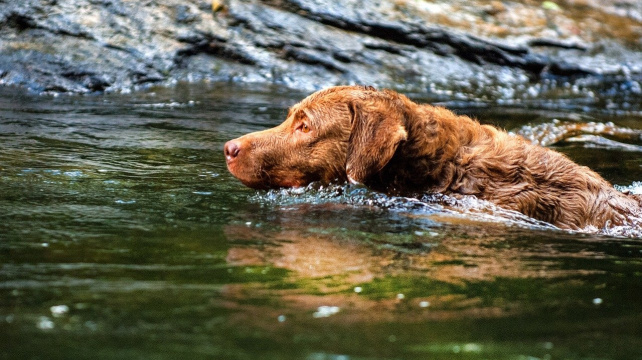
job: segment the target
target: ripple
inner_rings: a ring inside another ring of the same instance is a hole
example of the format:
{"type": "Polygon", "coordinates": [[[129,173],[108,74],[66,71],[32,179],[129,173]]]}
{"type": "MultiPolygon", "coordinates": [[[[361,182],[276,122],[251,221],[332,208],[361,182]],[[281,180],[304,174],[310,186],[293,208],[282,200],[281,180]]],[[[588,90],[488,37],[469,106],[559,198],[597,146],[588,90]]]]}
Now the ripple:
{"type": "Polygon", "coordinates": [[[192,107],[201,103],[198,101],[190,100],[187,102],[179,102],[173,101],[169,102],[147,103],[135,104],[134,106],[138,107],[147,108],[179,108],[192,107]]]}

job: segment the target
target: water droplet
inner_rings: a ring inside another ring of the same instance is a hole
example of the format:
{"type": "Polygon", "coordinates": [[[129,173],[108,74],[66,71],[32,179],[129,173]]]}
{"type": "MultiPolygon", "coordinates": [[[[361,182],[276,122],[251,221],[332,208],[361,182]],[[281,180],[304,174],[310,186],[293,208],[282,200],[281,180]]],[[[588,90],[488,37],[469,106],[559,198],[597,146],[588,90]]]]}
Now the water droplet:
{"type": "Polygon", "coordinates": [[[49,319],[49,318],[45,316],[41,316],[43,317],[40,317],[36,325],[39,329],[44,330],[50,330],[54,328],[55,326],[54,322],[49,319]]]}
{"type": "Polygon", "coordinates": [[[464,345],[462,350],[465,352],[469,353],[471,352],[478,353],[482,351],[482,346],[478,344],[474,343],[469,343],[464,345]]]}
{"type": "Polygon", "coordinates": [[[60,317],[66,315],[69,311],[69,307],[66,305],[58,305],[50,307],[50,310],[53,316],[56,317],[60,317]]]}
{"type": "Polygon", "coordinates": [[[281,321],[281,323],[286,321],[286,316],[284,315],[279,315],[277,319],[280,323],[281,321]]]}
{"type": "Polygon", "coordinates": [[[388,337],[388,341],[391,342],[395,342],[397,339],[395,335],[391,335],[388,337]]]}
{"type": "Polygon", "coordinates": [[[592,302],[593,302],[594,305],[601,305],[603,302],[604,301],[600,298],[594,298],[592,302]]]}
{"type": "Polygon", "coordinates": [[[313,313],[313,317],[316,318],[328,317],[335,314],[339,312],[340,308],[336,306],[321,306],[319,307],[318,307],[316,312],[313,313]]]}

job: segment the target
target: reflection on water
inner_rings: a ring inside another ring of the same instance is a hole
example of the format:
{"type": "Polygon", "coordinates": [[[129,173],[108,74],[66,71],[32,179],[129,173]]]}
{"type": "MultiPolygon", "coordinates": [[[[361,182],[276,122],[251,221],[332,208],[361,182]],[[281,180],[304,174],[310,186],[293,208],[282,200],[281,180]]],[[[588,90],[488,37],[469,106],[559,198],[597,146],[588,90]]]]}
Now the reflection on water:
{"type": "MultiPolygon", "coordinates": [[[[211,86],[182,87],[139,94],[79,97],[33,97],[3,89],[0,104],[0,331],[2,358],[235,358],[250,359],[601,358],[638,359],[642,357],[642,247],[640,239],[564,231],[470,198],[454,199],[431,194],[419,199],[390,197],[359,187],[340,185],[262,192],[245,188],[226,171],[221,149],[226,140],[281,123],[288,106],[305,96],[276,89],[211,86]]],[[[639,140],[605,136],[617,145],[594,146],[594,140],[564,141],[553,146],[624,188],[637,191],[642,176],[639,140]]],[[[510,130],[572,118],[565,110],[458,109],[510,130]]],[[[641,129],[638,116],[604,117],[598,113],[588,113],[595,124],[612,122],[617,129],[641,129]]]]}

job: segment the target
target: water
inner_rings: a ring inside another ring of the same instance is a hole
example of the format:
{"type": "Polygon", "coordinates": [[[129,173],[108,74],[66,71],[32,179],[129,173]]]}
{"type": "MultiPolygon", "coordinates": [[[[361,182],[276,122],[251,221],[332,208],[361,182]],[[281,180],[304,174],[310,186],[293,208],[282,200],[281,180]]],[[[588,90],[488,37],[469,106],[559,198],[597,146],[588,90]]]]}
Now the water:
{"type": "MultiPolygon", "coordinates": [[[[428,359],[554,359],[642,359],[642,242],[636,237],[567,232],[471,199],[455,200],[432,195],[419,199],[389,197],[360,187],[337,185],[259,192],[245,188],[227,172],[221,150],[225,140],[281,123],[289,106],[306,95],[277,88],[203,85],[119,95],[75,97],[32,96],[6,89],[0,95],[0,316],[1,357],[8,359],[126,359],[428,359]]],[[[591,167],[619,186],[639,189],[642,178],[640,141],[596,138],[553,145],[580,163],[591,167]]],[[[578,115],[562,107],[482,108],[454,102],[456,110],[511,130],[568,120],[578,115]]],[[[642,129],[639,113],[603,113],[597,109],[581,115],[586,122],[613,122],[616,127],[642,129]]]]}

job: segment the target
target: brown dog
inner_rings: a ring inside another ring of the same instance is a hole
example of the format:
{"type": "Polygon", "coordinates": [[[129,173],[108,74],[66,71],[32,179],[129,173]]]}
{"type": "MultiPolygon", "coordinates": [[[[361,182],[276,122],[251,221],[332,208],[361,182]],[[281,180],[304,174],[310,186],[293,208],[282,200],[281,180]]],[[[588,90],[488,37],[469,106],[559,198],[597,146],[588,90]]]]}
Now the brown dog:
{"type": "Polygon", "coordinates": [[[247,186],[254,188],[299,187],[315,181],[363,183],[372,189],[398,195],[414,195],[427,192],[434,193],[471,195],[566,229],[582,229],[589,226],[627,225],[631,215],[639,215],[640,202],[638,197],[619,192],[599,175],[588,168],[576,164],[563,155],[487,125],[483,125],[465,116],[458,116],[444,108],[416,104],[403,95],[388,90],[378,91],[371,87],[341,86],[318,91],[292,107],[284,123],[272,129],[248,134],[225,144],[224,151],[229,171],[247,186]]]}

